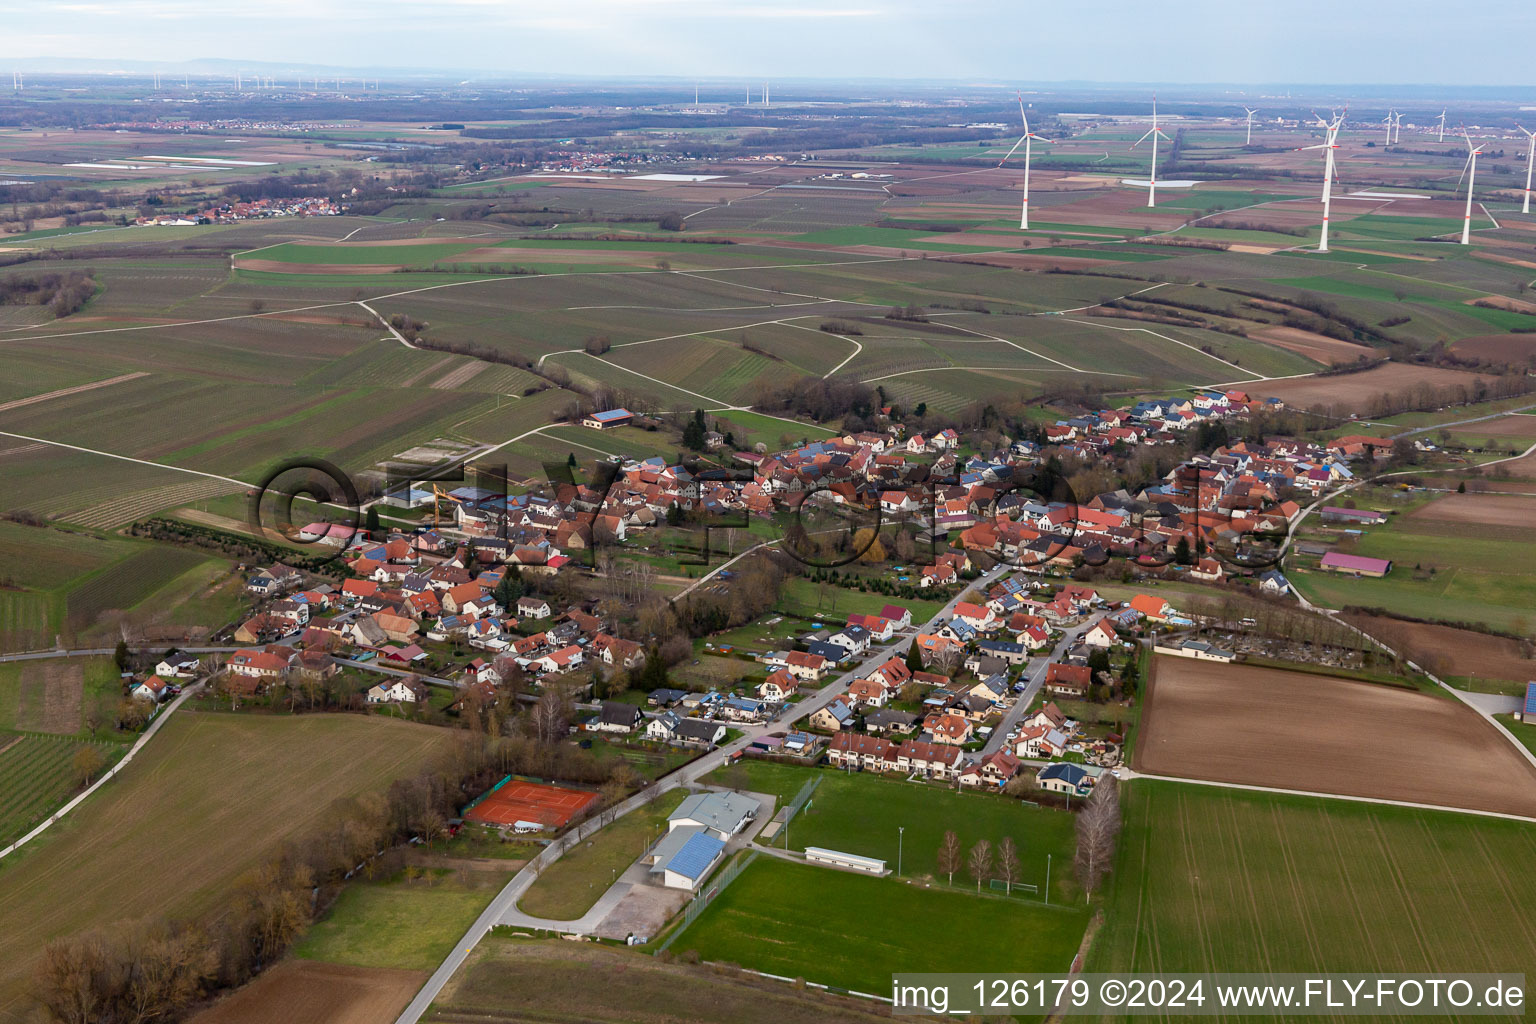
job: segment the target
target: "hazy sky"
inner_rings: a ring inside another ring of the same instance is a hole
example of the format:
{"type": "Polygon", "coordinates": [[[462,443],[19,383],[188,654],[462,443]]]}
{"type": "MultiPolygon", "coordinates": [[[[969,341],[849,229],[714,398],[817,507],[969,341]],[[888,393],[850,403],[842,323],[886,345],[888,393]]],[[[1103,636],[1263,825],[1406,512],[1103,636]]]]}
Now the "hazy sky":
{"type": "Polygon", "coordinates": [[[528,0],[0,0],[7,58],[73,57],[171,62],[202,57],[333,66],[470,69],[579,75],[941,78],[1019,81],[1116,81],[1536,85],[1536,0],[1175,0],[1082,0],[528,0]]]}

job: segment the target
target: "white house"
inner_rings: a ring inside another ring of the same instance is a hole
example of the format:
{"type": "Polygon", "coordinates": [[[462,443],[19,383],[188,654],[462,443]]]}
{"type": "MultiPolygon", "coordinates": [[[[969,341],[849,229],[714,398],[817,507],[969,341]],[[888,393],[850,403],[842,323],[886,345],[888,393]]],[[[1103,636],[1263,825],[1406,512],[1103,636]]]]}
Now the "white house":
{"type": "Polygon", "coordinates": [[[1109,648],[1117,642],[1118,638],[1114,630],[1109,624],[1107,619],[1101,619],[1082,636],[1082,642],[1090,646],[1101,648],[1109,648]]]}
{"type": "Polygon", "coordinates": [[[412,684],[404,679],[395,679],[390,681],[379,683],[367,691],[366,697],[367,703],[415,703],[427,698],[427,689],[423,683],[412,684]]]}
{"type": "Polygon", "coordinates": [[[189,678],[194,677],[200,667],[200,659],[190,654],[177,653],[161,660],[156,666],[156,674],[163,679],[182,678],[189,678]]]}
{"type": "Polygon", "coordinates": [[[153,675],[132,689],[131,696],[137,699],[144,699],[159,703],[168,693],[168,684],[157,675],[153,675]]]}

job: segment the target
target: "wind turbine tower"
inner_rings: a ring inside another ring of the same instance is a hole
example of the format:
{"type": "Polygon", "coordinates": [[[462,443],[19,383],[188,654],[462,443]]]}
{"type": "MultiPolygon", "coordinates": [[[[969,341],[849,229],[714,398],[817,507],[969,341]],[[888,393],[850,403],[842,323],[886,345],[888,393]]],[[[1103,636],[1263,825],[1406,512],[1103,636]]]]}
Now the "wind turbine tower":
{"type": "Polygon", "coordinates": [[[1335,114],[1334,119],[1330,122],[1317,115],[1317,124],[1325,130],[1325,142],[1317,146],[1301,147],[1300,151],[1321,149],[1325,151],[1325,172],[1322,195],[1323,215],[1321,234],[1318,252],[1327,252],[1330,216],[1331,212],[1331,188],[1336,175],[1335,152],[1338,147],[1337,138],[1346,114],[1335,114]]]}
{"type": "Polygon", "coordinates": [[[1403,116],[1401,112],[1394,113],[1393,136],[1393,144],[1400,144],[1400,136],[1403,116]]]}
{"type": "Polygon", "coordinates": [[[1442,109],[1442,114],[1438,117],[1439,126],[1437,142],[1443,143],[1444,129],[1445,126],[1446,110],[1442,109]]]}
{"type": "Polygon", "coordinates": [[[999,163],[1000,168],[1023,144],[1024,150],[1024,164],[1023,197],[1021,208],[1021,230],[1029,230],[1028,213],[1030,174],[1031,142],[1035,140],[1053,144],[1052,140],[1045,139],[1034,134],[1029,128],[1021,93],[1018,98],[1024,133],[999,163]]]}
{"type": "Polygon", "coordinates": [[[1386,127],[1386,135],[1385,146],[1391,146],[1393,142],[1393,124],[1394,112],[1389,110],[1382,122],[1386,127]]]}
{"type": "Polygon", "coordinates": [[[1158,129],[1155,93],[1152,102],[1152,125],[1149,131],[1140,138],[1131,148],[1135,148],[1148,139],[1152,138],[1151,168],[1149,182],[1148,208],[1155,208],[1155,195],[1158,141],[1159,137],[1170,141],[1172,140],[1158,129]]]}
{"type": "Polygon", "coordinates": [[[1527,158],[1527,177],[1524,194],[1522,213],[1527,215],[1530,211],[1530,204],[1532,188],[1532,177],[1533,163],[1536,163],[1536,134],[1521,126],[1517,125],[1522,132],[1527,135],[1529,142],[1527,158]]]}
{"type": "Polygon", "coordinates": [[[1245,142],[1245,146],[1251,145],[1253,121],[1254,115],[1259,111],[1256,109],[1250,109],[1245,106],[1247,135],[1245,142]]]}
{"type": "Polygon", "coordinates": [[[1468,147],[1469,153],[1463,173],[1468,185],[1461,244],[1470,245],[1470,225],[1475,177],[1476,159],[1481,152],[1482,146],[1474,147],[1464,127],[1462,133],[1468,147]]]}

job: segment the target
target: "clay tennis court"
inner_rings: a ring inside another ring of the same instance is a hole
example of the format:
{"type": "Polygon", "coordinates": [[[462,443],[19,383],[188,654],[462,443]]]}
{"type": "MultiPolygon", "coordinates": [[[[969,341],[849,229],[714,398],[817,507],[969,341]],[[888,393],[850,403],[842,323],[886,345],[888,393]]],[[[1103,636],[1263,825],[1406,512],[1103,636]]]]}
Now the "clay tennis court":
{"type": "Polygon", "coordinates": [[[529,821],[556,828],[562,827],[597,800],[598,793],[513,779],[488,795],[466,814],[466,820],[497,826],[508,826],[520,821],[529,821]]]}
{"type": "Polygon", "coordinates": [[[1536,816],[1536,770],[1494,727],[1456,699],[1403,688],[1249,665],[1208,663],[1175,657],[1156,657],[1133,765],[1140,772],[1203,780],[1386,799],[1536,816]]]}

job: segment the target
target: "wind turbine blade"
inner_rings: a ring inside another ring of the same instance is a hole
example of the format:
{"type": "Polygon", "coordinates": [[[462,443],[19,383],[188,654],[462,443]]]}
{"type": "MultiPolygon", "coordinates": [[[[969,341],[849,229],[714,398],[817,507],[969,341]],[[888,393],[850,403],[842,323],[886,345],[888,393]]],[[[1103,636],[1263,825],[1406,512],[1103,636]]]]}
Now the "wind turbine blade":
{"type": "Polygon", "coordinates": [[[1468,170],[1470,168],[1474,154],[1469,153],[1469,155],[1465,163],[1461,174],[1458,179],[1456,188],[1459,190],[1460,185],[1465,178],[1468,170]]]}
{"type": "Polygon", "coordinates": [[[998,166],[1003,166],[1007,159],[1011,158],[1018,149],[1025,141],[1025,136],[1022,135],[1001,161],[1000,159],[998,166]]]}
{"type": "Polygon", "coordinates": [[[1156,128],[1151,129],[1133,144],[1132,148],[1139,145],[1154,134],[1154,132],[1161,134],[1156,128]]]}
{"type": "Polygon", "coordinates": [[[1056,144],[1056,140],[1052,140],[1038,136],[1030,136],[1037,142],[1041,142],[1054,145],[1056,144]]]}

